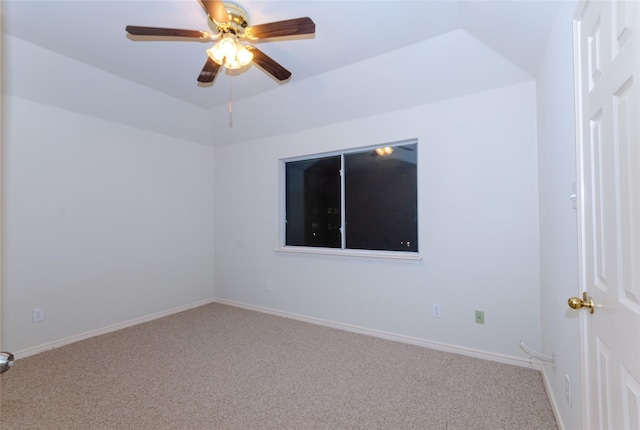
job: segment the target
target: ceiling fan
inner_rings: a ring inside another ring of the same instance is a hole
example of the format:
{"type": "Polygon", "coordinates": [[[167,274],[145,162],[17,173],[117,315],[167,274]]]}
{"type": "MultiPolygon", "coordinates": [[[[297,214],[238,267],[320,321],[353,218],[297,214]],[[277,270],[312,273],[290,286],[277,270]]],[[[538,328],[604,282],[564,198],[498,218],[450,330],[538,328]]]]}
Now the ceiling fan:
{"type": "Polygon", "coordinates": [[[220,68],[224,66],[228,69],[237,69],[243,67],[252,62],[256,64],[279,81],[286,81],[292,73],[253,45],[240,43],[241,40],[246,40],[250,43],[265,39],[310,34],[315,33],[315,23],[308,17],[298,18],[250,26],[247,12],[237,4],[225,2],[221,0],[199,0],[208,15],[211,27],[218,29],[216,33],[212,33],[205,31],[152,27],[134,26],[127,26],[126,30],[131,36],[167,37],[191,39],[202,42],[218,41],[213,47],[207,50],[208,58],[197,79],[200,83],[208,83],[213,82],[220,68]]]}

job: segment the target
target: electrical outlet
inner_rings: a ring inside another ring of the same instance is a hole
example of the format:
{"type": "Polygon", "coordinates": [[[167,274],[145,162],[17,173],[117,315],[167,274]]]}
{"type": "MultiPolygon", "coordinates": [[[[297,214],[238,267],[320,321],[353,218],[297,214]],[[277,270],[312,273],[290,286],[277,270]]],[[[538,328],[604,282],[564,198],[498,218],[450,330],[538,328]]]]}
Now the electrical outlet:
{"type": "Polygon", "coordinates": [[[478,324],[483,324],[485,323],[485,319],[484,312],[482,311],[476,310],[475,313],[475,322],[478,324]]]}
{"type": "Polygon", "coordinates": [[[571,382],[569,377],[566,373],[565,378],[565,394],[567,402],[570,407],[572,406],[572,397],[571,382]]]}
{"type": "Polygon", "coordinates": [[[441,316],[441,309],[440,304],[433,304],[432,307],[432,314],[434,318],[440,318],[441,316]]]}
{"type": "Polygon", "coordinates": [[[272,283],[269,281],[266,282],[266,288],[265,286],[266,292],[272,292],[272,283]]]}
{"type": "Polygon", "coordinates": [[[32,313],[32,321],[35,322],[39,322],[44,320],[45,319],[44,310],[43,308],[33,308],[32,313]]]}

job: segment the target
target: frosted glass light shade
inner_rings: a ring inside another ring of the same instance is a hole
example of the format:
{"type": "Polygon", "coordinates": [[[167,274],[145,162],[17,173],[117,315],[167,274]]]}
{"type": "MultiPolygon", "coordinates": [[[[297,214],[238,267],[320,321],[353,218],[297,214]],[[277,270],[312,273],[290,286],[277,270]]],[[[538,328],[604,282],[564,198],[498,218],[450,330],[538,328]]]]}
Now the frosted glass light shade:
{"type": "Polygon", "coordinates": [[[233,36],[227,34],[211,48],[207,50],[207,53],[212,60],[218,64],[224,66],[229,69],[236,69],[244,66],[252,62],[253,54],[242,45],[237,42],[233,36]]]}

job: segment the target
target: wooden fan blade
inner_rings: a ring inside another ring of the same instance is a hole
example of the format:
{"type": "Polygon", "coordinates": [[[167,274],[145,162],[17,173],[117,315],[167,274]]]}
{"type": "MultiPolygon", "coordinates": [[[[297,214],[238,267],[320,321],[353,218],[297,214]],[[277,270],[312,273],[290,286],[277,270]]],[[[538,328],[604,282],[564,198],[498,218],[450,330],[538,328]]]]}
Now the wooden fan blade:
{"type": "Polygon", "coordinates": [[[219,70],[220,66],[216,63],[210,58],[207,58],[207,61],[204,66],[198,78],[198,82],[206,83],[213,82],[219,70]]]}
{"type": "Polygon", "coordinates": [[[211,37],[210,33],[204,31],[164,28],[153,27],[131,26],[127,26],[126,30],[129,34],[137,36],[151,36],[174,37],[178,37],[202,39],[210,39],[211,37]]]}
{"type": "Polygon", "coordinates": [[[290,72],[271,58],[265,54],[257,48],[252,46],[247,46],[253,54],[253,62],[255,63],[264,70],[280,81],[284,81],[290,78],[292,72],[290,72]]]}
{"type": "Polygon", "coordinates": [[[202,4],[210,17],[215,21],[222,23],[229,23],[228,13],[222,1],[223,0],[201,0],[202,4]]]}
{"type": "Polygon", "coordinates": [[[304,18],[299,18],[251,26],[245,29],[245,35],[249,38],[255,38],[260,39],[278,37],[297,35],[310,34],[315,33],[315,24],[309,17],[302,17],[304,18]]]}

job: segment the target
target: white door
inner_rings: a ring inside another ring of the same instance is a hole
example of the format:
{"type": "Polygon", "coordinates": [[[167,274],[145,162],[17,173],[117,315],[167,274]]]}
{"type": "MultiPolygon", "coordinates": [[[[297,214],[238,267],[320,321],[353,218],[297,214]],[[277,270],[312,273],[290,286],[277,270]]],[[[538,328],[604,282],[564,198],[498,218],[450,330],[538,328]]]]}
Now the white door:
{"type": "Polygon", "coordinates": [[[640,109],[640,1],[609,1],[580,2],[575,16],[574,27],[578,156],[580,264],[580,286],[593,300],[595,313],[586,308],[581,312],[583,371],[583,418],[587,429],[640,429],[640,109]]]}

